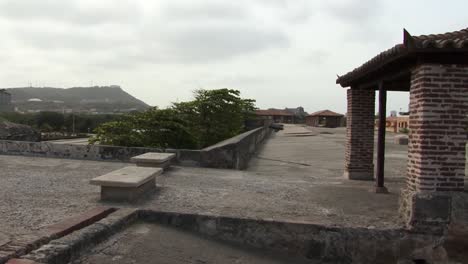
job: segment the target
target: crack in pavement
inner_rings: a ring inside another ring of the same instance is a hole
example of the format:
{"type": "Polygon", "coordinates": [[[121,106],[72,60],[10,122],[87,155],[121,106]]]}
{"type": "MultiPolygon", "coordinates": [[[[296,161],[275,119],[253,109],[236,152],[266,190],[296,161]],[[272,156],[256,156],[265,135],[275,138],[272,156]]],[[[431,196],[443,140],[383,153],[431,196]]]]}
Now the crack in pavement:
{"type": "Polygon", "coordinates": [[[303,166],[307,166],[308,167],[312,166],[311,164],[295,162],[282,160],[276,159],[267,158],[259,156],[255,156],[255,158],[263,160],[275,161],[280,162],[286,163],[299,165],[303,166]]]}

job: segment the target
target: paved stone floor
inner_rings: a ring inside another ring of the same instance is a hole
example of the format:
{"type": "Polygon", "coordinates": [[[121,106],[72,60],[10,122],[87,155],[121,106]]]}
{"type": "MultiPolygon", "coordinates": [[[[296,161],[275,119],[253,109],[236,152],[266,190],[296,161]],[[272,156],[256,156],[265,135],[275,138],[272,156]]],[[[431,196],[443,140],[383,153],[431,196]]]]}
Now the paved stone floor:
{"type": "MultiPolygon", "coordinates": [[[[223,170],[199,168],[175,167],[157,178],[158,191],[136,205],[108,204],[104,205],[129,206],[179,212],[189,212],[248,217],[299,220],[336,226],[389,227],[398,226],[397,213],[399,191],[404,178],[406,163],[406,146],[397,146],[392,141],[392,135],[388,136],[386,168],[387,184],[391,194],[376,194],[368,191],[373,187],[373,182],[349,181],[342,177],[343,171],[345,132],[344,128],[330,129],[308,129],[298,126],[285,126],[285,130],[272,136],[252,161],[250,168],[246,171],[223,170]]],[[[89,179],[129,165],[121,163],[101,162],[8,156],[0,156],[0,221],[0,242],[13,235],[31,232],[70,216],[78,214],[103,203],[99,203],[99,187],[89,185],[89,179]]]]}
{"type": "Polygon", "coordinates": [[[277,255],[275,253],[261,250],[256,250],[246,247],[241,247],[236,245],[215,241],[193,233],[181,231],[170,227],[155,224],[141,223],[137,223],[94,248],[79,259],[72,262],[74,264],[99,264],[122,263],[147,263],[170,264],[184,264],[188,263],[203,264],[215,264],[219,263],[232,264],[257,264],[306,263],[310,264],[319,263],[309,259],[294,258],[277,255]]]}

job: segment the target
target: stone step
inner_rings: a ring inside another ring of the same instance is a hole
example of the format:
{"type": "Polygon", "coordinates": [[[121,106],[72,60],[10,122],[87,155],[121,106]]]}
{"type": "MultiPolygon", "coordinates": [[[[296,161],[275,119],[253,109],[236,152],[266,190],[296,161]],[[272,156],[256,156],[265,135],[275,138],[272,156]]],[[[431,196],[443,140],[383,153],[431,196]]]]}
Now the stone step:
{"type": "Polygon", "coordinates": [[[176,158],[176,155],[173,153],[163,153],[150,152],[137,156],[131,158],[131,162],[135,163],[137,166],[142,167],[157,167],[161,168],[166,169],[171,165],[172,160],[176,158]]]}
{"type": "Polygon", "coordinates": [[[163,170],[162,168],[150,168],[130,166],[109,173],[95,178],[90,181],[91,184],[101,186],[101,200],[110,201],[116,201],[133,202],[139,199],[143,195],[154,190],[156,186],[156,176],[161,174],[163,170]]]}

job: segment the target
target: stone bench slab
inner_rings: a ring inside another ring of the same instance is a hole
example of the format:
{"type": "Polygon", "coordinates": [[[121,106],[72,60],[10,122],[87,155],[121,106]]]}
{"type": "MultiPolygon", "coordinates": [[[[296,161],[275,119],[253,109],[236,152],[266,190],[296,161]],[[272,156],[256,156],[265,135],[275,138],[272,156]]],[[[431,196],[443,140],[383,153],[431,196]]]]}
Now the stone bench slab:
{"type": "Polygon", "coordinates": [[[109,173],[95,178],[90,181],[91,184],[96,185],[108,187],[138,187],[144,184],[149,181],[153,180],[158,175],[162,173],[162,168],[136,167],[132,166],[130,167],[126,167],[109,173]]]}
{"type": "Polygon", "coordinates": [[[173,153],[160,153],[151,152],[136,156],[131,158],[131,162],[136,163],[137,166],[146,167],[157,167],[166,168],[170,166],[171,160],[175,158],[177,156],[173,153]]]}

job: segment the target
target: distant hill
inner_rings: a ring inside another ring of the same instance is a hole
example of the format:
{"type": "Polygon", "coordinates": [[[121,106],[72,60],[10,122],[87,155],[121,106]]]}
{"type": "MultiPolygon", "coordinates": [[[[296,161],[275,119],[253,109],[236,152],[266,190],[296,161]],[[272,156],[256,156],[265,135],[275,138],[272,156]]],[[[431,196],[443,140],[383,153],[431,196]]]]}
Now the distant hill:
{"type": "Polygon", "coordinates": [[[149,105],[127,93],[119,86],[114,85],[112,86],[79,87],[68,88],[66,89],[60,88],[45,87],[39,88],[34,87],[20,88],[5,88],[12,96],[12,103],[23,111],[39,110],[44,111],[58,111],[58,109],[70,109],[74,111],[80,111],[84,112],[90,110],[98,112],[116,112],[130,110],[143,110],[149,107],[149,105]]]}

